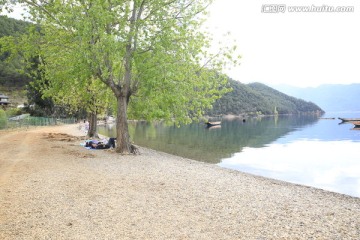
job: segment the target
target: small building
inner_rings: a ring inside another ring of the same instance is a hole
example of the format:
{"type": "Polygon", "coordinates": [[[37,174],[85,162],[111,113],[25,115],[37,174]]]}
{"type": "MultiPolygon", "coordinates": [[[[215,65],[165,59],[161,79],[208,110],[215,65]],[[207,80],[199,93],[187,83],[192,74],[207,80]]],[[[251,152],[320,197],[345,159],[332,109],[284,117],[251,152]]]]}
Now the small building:
{"type": "Polygon", "coordinates": [[[0,105],[6,106],[10,104],[9,99],[10,98],[0,93],[0,105]]]}

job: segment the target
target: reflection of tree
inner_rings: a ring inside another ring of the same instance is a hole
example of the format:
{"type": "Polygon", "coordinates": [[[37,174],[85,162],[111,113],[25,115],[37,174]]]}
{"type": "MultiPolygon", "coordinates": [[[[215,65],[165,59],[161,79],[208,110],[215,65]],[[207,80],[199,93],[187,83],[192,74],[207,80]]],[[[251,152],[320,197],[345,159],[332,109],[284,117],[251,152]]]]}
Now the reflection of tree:
{"type": "Polygon", "coordinates": [[[244,147],[260,148],[297,129],[316,122],[317,118],[314,116],[278,116],[276,120],[272,117],[248,119],[244,124],[241,120],[223,121],[221,128],[215,129],[208,129],[202,124],[193,124],[181,127],[157,125],[141,122],[130,124],[130,128],[134,128],[132,139],[137,145],[143,146],[180,156],[211,163],[218,163],[221,159],[231,157],[231,155],[237,152],[241,152],[244,147]]]}

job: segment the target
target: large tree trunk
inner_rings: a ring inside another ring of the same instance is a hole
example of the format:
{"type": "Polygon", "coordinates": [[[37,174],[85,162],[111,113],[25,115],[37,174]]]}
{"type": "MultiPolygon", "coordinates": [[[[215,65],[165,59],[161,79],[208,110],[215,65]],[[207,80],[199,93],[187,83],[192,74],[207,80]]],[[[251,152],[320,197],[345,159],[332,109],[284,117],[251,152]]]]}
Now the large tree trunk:
{"type": "Polygon", "coordinates": [[[90,112],[88,119],[89,117],[89,128],[87,136],[90,137],[98,137],[97,128],[97,116],[96,112],[92,112],[91,114],[90,112]]]}
{"type": "Polygon", "coordinates": [[[116,125],[117,139],[116,148],[116,152],[124,154],[128,154],[133,153],[130,141],[127,118],[127,106],[128,102],[126,96],[119,96],[121,97],[117,97],[117,112],[116,125]]]}

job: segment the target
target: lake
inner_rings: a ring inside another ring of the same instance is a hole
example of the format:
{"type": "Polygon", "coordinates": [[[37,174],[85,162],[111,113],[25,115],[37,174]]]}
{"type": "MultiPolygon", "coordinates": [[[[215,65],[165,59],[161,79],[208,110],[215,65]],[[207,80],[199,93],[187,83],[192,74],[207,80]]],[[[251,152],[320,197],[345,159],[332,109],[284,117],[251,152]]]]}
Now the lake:
{"type": "MultiPolygon", "coordinates": [[[[198,123],[178,127],[160,122],[155,123],[141,122],[130,122],[129,128],[131,139],[135,144],[176,155],[219,165],[219,166],[266,177],[309,186],[353,196],[360,197],[360,130],[354,130],[352,123],[341,124],[337,117],[360,117],[360,112],[354,113],[347,113],[328,113],[322,118],[330,118],[334,117],[337,119],[320,119],[316,116],[307,115],[249,118],[244,122],[240,119],[233,119],[223,120],[220,128],[206,128],[204,124],[198,123]]],[[[115,126],[99,126],[99,132],[105,135],[115,137],[115,126]]]]}

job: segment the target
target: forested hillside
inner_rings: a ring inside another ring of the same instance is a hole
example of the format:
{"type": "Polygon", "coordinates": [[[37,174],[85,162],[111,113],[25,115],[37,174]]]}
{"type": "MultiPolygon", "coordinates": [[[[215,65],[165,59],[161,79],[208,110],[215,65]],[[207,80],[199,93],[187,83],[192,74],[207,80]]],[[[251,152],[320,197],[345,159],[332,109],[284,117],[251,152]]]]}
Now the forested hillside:
{"type": "Polygon", "coordinates": [[[9,18],[6,16],[1,16],[0,14],[0,37],[9,36],[15,36],[23,33],[26,32],[30,24],[30,23],[20,20],[12,19],[14,18],[9,18]]]}
{"type": "Polygon", "coordinates": [[[307,102],[303,100],[292,97],[280,92],[261,83],[252,83],[246,85],[234,80],[229,80],[230,86],[232,87],[233,91],[226,94],[214,104],[213,109],[206,114],[213,115],[232,114],[236,115],[243,114],[263,114],[267,115],[272,114],[290,114],[310,112],[323,112],[323,110],[312,102],[307,102]]]}
{"type": "MultiPolygon", "coordinates": [[[[21,56],[18,56],[10,60],[10,62],[8,58],[9,56],[8,52],[3,52],[1,44],[0,45],[0,85],[4,88],[20,88],[25,86],[30,80],[24,73],[21,73],[17,70],[21,69],[21,56]]],[[[13,36],[17,36],[21,34],[25,33],[30,24],[26,22],[6,17],[7,16],[0,16],[0,37],[13,36]]]]}

